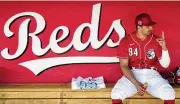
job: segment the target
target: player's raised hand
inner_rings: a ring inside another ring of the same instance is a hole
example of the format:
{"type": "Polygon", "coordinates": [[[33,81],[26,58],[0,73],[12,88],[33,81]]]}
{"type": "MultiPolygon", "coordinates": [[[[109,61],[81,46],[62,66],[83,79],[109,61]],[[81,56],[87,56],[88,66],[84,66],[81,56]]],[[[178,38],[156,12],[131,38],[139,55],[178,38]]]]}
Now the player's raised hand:
{"type": "Polygon", "coordinates": [[[162,31],[162,35],[161,38],[157,38],[156,41],[159,43],[163,50],[167,50],[165,38],[164,33],[164,31],[162,31]]]}

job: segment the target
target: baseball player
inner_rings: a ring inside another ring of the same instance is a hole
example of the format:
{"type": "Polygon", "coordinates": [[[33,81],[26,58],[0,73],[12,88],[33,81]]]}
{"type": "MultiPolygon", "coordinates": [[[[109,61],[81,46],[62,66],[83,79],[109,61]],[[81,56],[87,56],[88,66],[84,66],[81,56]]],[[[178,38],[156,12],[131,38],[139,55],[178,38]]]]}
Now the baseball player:
{"type": "Polygon", "coordinates": [[[125,98],[130,97],[137,93],[141,96],[146,92],[144,91],[146,91],[153,96],[161,99],[164,100],[164,104],[174,104],[175,100],[175,92],[174,90],[168,82],[164,79],[162,77],[157,71],[156,69],[156,65],[159,61],[162,67],[166,68],[168,67],[170,63],[170,59],[164,36],[164,32],[162,32],[162,36],[163,37],[159,38],[151,32],[153,31],[152,25],[156,24],[147,13],[143,13],[138,15],[137,14],[135,21],[136,27],[136,31],[128,35],[124,38],[121,41],[118,50],[118,52],[120,60],[120,66],[123,73],[124,74],[121,79],[118,80],[111,92],[112,104],[123,104],[122,102],[125,98]],[[145,86],[144,83],[148,84],[148,86],[145,86]]]}

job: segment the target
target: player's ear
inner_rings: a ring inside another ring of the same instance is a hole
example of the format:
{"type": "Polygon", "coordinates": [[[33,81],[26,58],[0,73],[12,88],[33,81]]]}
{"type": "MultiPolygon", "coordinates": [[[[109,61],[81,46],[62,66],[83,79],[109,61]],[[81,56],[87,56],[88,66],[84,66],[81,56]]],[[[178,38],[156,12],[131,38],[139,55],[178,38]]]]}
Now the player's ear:
{"type": "Polygon", "coordinates": [[[141,30],[141,26],[137,26],[138,31],[140,28],[141,30]]]}

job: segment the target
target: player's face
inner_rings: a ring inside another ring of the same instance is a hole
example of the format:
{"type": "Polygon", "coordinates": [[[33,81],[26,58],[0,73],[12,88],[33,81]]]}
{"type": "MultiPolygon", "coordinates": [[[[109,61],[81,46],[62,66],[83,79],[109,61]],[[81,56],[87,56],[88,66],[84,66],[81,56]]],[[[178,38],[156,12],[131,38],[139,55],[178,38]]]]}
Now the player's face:
{"type": "Polygon", "coordinates": [[[153,29],[152,26],[142,26],[141,28],[141,32],[145,35],[150,35],[151,34],[153,29]]]}

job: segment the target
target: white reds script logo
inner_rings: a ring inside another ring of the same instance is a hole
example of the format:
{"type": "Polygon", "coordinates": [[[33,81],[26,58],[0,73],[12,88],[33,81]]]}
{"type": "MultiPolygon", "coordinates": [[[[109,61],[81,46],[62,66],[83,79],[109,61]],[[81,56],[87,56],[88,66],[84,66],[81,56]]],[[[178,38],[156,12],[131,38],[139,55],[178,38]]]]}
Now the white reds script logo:
{"type": "MultiPolygon", "coordinates": [[[[16,52],[14,54],[10,54],[9,52],[9,48],[7,47],[0,51],[1,56],[5,59],[10,60],[16,59],[20,57],[24,54],[27,49],[30,38],[31,38],[32,42],[31,49],[32,49],[32,53],[36,56],[42,56],[49,52],[50,49],[53,53],[60,55],[63,54],[67,52],[73,48],[77,51],[81,52],[87,50],[88,46],[91,45],[94,50],[100,49],[105,43],[108,47],[113,48],[119,45],[120,41],[125,35],[125,30],[121,24],[121,20],[119,19],[113,21],[109,29],[102,39],[100,40],[98,39],[99,33],[99,21],[101,20],[100,16],[101,12],[101,3],[100,3],[93,5],[92,13],[91,22],[89,22],[83,23],[78,26],[73,34],[73,37],[70,43],[65,47],[61,47],[59,44],[60,42],[65,40],[69,37],[70,31],[70,30],[67,26],[61,25],[55,28],[50,35],[49,40],[49,44],[46,45],[46,47],[41,47],[43,42],[42,41],[38,36],[44,31],[47,24],[45,18],[41,15],[39,13],[33,12],[23,12],[16,14],[7,20],[7,21],[4,26],[4,32],[5,36],[9,38],[13,38],[14,35],[18,35],[12,31],[10,27],[14,24],[14,21],[23,17],[33,17],[35,20],[37,25],[35,31],[30,33],[29,28],[30,28],[29,24],[32,20],[29,18],[25,19],[21,24],[19,28],[18,37],[18,44],[16,52]],[[90,31],[89,38],[85,43],[82,43],[83,30],[87,29],[85,28],[89,28],[90,31]],[[108,37],[111,37],[113,31],[116,31],[118,36],[119,36],[119,40],[115,42],[111,39],[108,37]],[[57,37],[60,31],[62,31],[62,36],[57,38],[57,37]]],[[[119,62],[119,58],[116,56],[112,57],[96,56],[74,56],[62,57],[58,56],[60,57],[52,57],[38,59],[28,60],[24,61],[26,62],[21,62],[18,64],[27,68],[32,71],[35,75],[37,75],[44,71],[44,70],[55,66],[71,64],[84,63],[115,63],[119,62]]]]}
{"type": "Polygon", "coordinates": [[[155,54],[154,49],[149,49],[147,53],[147,57],[150,59],[151,59],[155,58],[155,54]]]}

